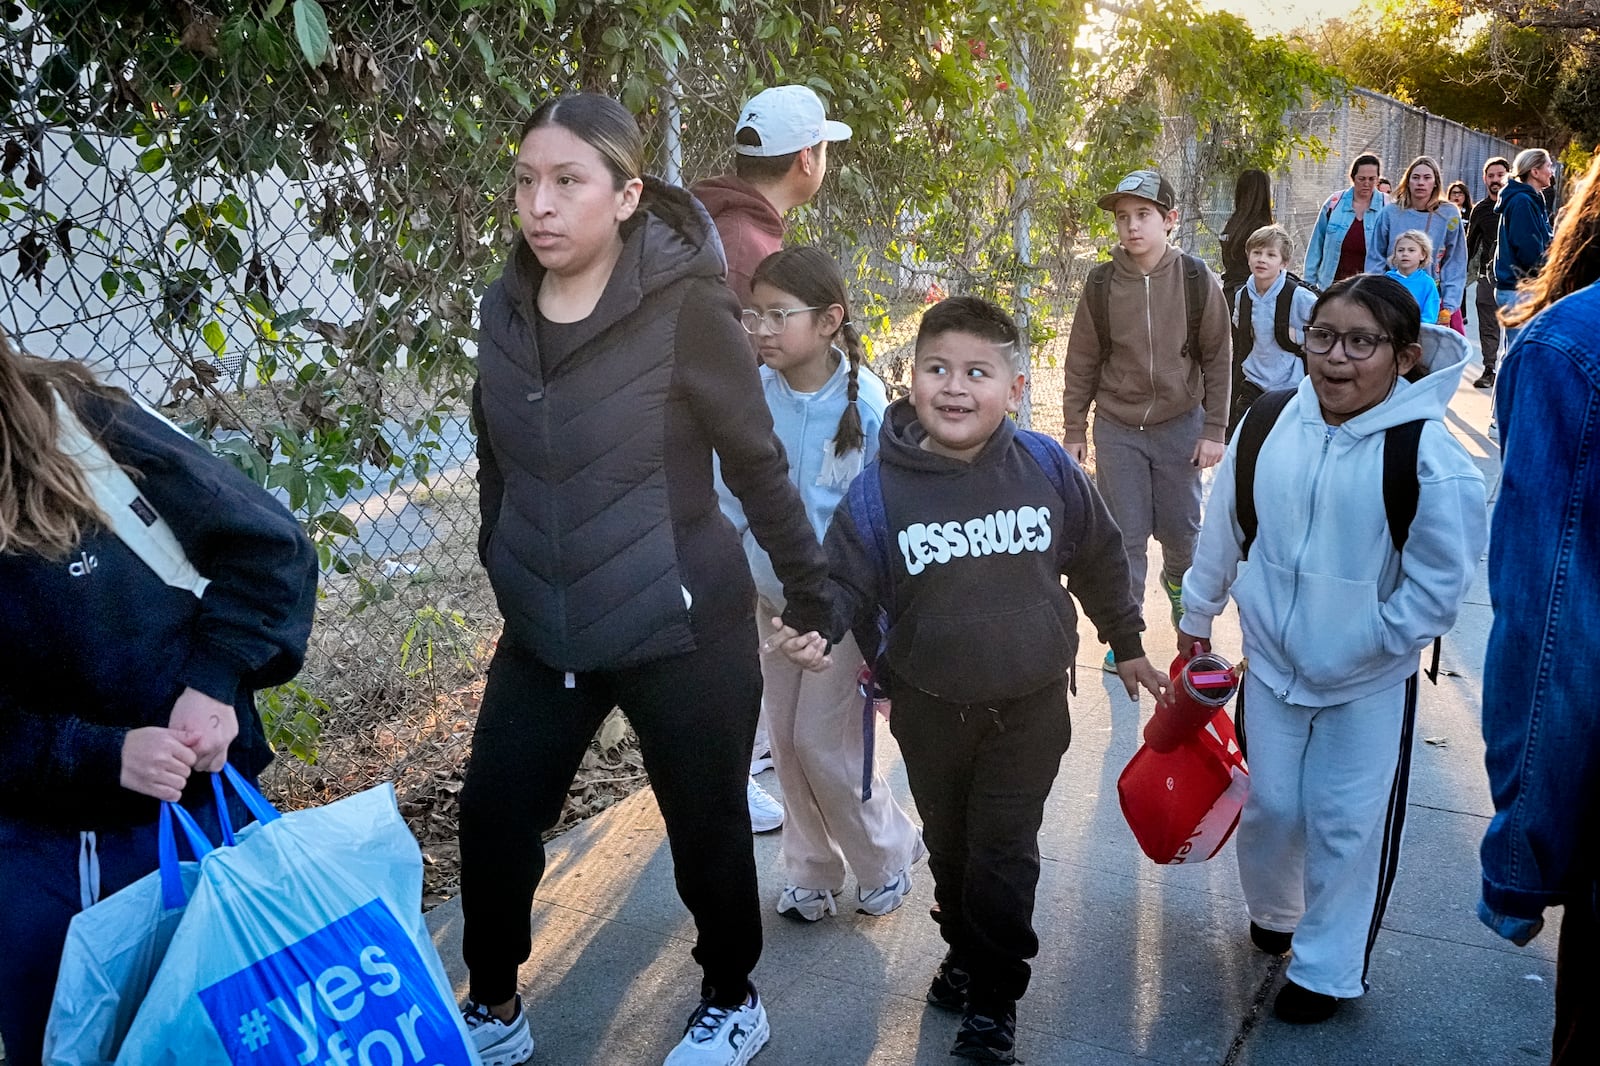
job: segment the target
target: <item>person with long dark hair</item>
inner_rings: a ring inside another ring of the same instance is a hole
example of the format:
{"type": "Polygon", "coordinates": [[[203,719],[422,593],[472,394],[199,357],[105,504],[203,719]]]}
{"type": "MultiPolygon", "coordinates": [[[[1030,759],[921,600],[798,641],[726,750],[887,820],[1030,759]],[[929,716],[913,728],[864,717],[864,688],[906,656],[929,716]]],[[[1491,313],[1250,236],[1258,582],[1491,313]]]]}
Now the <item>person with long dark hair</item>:
{"type": "Polygon", "coordinates": [[[1594,812],[1600,808],[1600,730],[1596,726],[1593,668],[1600,655],[1600,611],[1591,590],[1600,582],[1600,527],[1588,513],[1600,491],[1600,348],[1594,337],[1600,306],[1600,161],[1597,156],[1560,217],[1541,272],[1523,282],[1518,303],[1504,314],[1508,325],[1522,330],[1503,362],[1496,388],[1502,439],[1501,481],[1491,529],[1488,576],[1493,613],[1482,688],[1487,770],[1495,811],[1481,848],[1483,881],[1479,915],[1492,930],[1522,946],[1539,933],[1547,908],[1563,907],[1555,990],[1555,1023],[1551,1062],[1560,1066],[1592,1061],[1600,1047],[1594,955],[1600,950],[1600,862],[1593,849],[1594,812]]]}
{"type": "Polygon", "coordinates": [[[749,761],[762,692],[752,581],[734,528],[718,509],[712,455],[782,584],[786,623],[802,633],[828,630],[825,557],[786,468],[709,215],[687,192],[643,175],[644,141],[633,116],[608,97],[582,92],[542,103],[525,124],[514,170],[518,231],[503,274],[483,295],[473,418],[478,438],[482,557],[506,624],[489,672],[461,797],[463,954],[471,980],[464,1016],[486,1066],[522,1062],[534,1046],[518,993],[517,969],[531,954],[529,911],[545,865],[541,835],[555,824],[587,745],[612,707],[620,707],[635,730],[667,830],[680,896],[696,920],[701,999],[668,1063],[733,1066],[748,1061],[769,1037],[765,1009],[748,979],[761,951],[761,924],[747,794],[749,761]]]}
{"type": "Polygon", "coordinates": [[[1245,169],[1237,178],[1232,212],[1219,237],[1221,249],[1221,282],[1224,293],[1231,304],[1235,292],[1251,275],[1246,244],[1250,236],[1260,228],[1273,224],[1270,180],[1266,172],[1258,169],[1245,169]]]}
{"type": "MultiPolygon", "coordinates": [[[[218,829],[208,776],[227,761],[252,780],[273,758],[254,704],[254,690],[291,680],[303,662],[316,599],[317,553],[293,516],[265,491],[117,389],[100,383],[76,361],[25,356],[0,331],[0,646],[6,650],[0,683],[0,913],[0,1037],[11,1066],[37,1066],[71,917],[156,869],[158,802],[184,800],[211,834],[218,829]]],[[[249,818],[242,807],[232,811],[238,825],[249,818]]]]}

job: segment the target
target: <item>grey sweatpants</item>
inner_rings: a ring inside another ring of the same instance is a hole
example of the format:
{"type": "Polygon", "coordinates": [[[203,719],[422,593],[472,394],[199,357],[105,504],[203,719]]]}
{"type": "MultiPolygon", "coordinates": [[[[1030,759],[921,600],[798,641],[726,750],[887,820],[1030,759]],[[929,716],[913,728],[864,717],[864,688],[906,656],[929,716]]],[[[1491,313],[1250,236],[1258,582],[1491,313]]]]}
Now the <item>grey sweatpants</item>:
{"type": "Polygon", "coordinates": [[[1178,585],[1189,566],[1200,527],[1202,494],[1200,471],[1191,461],[1203,426],[1203,410],[1197,405],[1191,412],[1162,423],[1141,428],[1126,426],[1097,410],[1093,426],[1097,486],[1123,535],[1135,603],[1145,603],[1148,541],[1153,534],[1162,549],[1164,577],[1178,585]]]}

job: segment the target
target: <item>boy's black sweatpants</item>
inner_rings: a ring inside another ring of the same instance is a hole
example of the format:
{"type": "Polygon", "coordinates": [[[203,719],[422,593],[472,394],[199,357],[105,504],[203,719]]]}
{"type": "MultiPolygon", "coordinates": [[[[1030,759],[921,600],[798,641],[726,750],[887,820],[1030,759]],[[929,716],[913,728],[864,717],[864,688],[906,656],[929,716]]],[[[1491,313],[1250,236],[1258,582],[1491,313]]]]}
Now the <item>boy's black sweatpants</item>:
{"type": "Polygon", "coordinates": [[[958,964],[973,976],[972,999],[975,1007],[1013,1004],[1024,995],[1039,946],[1032,919],[1040,866],[1038,839],[1045,803],[1071,738],[1065,678],[1022,698],[977,705],[944,702],[896,676],[892,692],[891,730],[903,755],[911,790],[923,822],[942,933],[958,964]]]}
{"type": "Polygon", "coordinates": [[[679,895],[695,919],[698,935],[693,954],[705,974],[702,992],[722,1007],[742,1002],[762,945],[757,881],[746,788],[762,686],[753,616],[691,653],[615,672],[577,673],[570,688],[565,673],[548,667],[509,639],[502,639],[490,667],[460,801],[463,956],[469,970],[471,998],[493,1006],[516,995],[518,967],[531,955],[530,911],[546,862],[541,835],[556,823],[580,762],[600,724],[613,707],[620,707],[640,740],[641,754],[665,822],[679,895]]]}

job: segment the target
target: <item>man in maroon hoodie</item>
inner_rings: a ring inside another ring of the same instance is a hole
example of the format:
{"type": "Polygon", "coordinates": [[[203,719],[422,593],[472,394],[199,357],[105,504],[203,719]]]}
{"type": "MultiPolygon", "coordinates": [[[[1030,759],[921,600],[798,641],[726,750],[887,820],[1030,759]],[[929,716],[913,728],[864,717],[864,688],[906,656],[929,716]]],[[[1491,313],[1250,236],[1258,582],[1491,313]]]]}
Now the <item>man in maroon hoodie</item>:
{"type": "Polygon", "coordinates": [[[819,189],[826,170],[827,142],[850,139],[852,132],[848,125],[827,119],[824,103],[808,86],[784,85],[763,90],[743,105],[735,132],[735,172],[714,177],[693,186],[691,192],[706,206],[716,225],[728,264],[728,283],[744,306],[751,305],[751,275],[761,260],[782,247],[785,213],[811,199],[819,189]]]}

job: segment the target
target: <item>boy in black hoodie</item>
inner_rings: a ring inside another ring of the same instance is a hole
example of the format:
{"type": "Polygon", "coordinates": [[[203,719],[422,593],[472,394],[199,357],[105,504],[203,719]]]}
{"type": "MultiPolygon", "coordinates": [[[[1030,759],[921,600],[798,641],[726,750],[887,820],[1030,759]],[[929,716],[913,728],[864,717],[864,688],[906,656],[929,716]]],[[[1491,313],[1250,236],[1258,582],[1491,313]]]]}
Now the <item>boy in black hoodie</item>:
{"type": "MultiPolygon", "coordinates": [[[[825,538],[837,598],[836,633],[852,627],[865,650],[884,645],[873,678],[893,699],[891,730],[899,743],[928,845],[942,936],[950,947],[926,995],[931,1004],[964,1012],[952,1054],[987,1061],[1014,1063],[1015,1005],[1026,989],[1038,942],[1031,920],[1040,867],[1037,838],[1047,797],[1070,739],[1068,677],[1078,645],[1071,590],[1116,654],[1116,665],[1131,699],[1140,684],[1163,699],[1168,682],[1143,657],[1141,607],[1133,600],[1121,535],[1093,484],[1053,438],[1018,429],[1007,415],[1018,410],[1024,384],[1015,325],[1002,309],[974,297],[953,297],[926,312],[917,337],[911,397],[891,404],[882,429],[879,459],[853,483],[825,538]],[[876,625],[881,610],[888,618],[886,642],[876,625]]],[[[772,643],[804,666],[822,661],[822,638],[789,630],[772,643]]]]}

